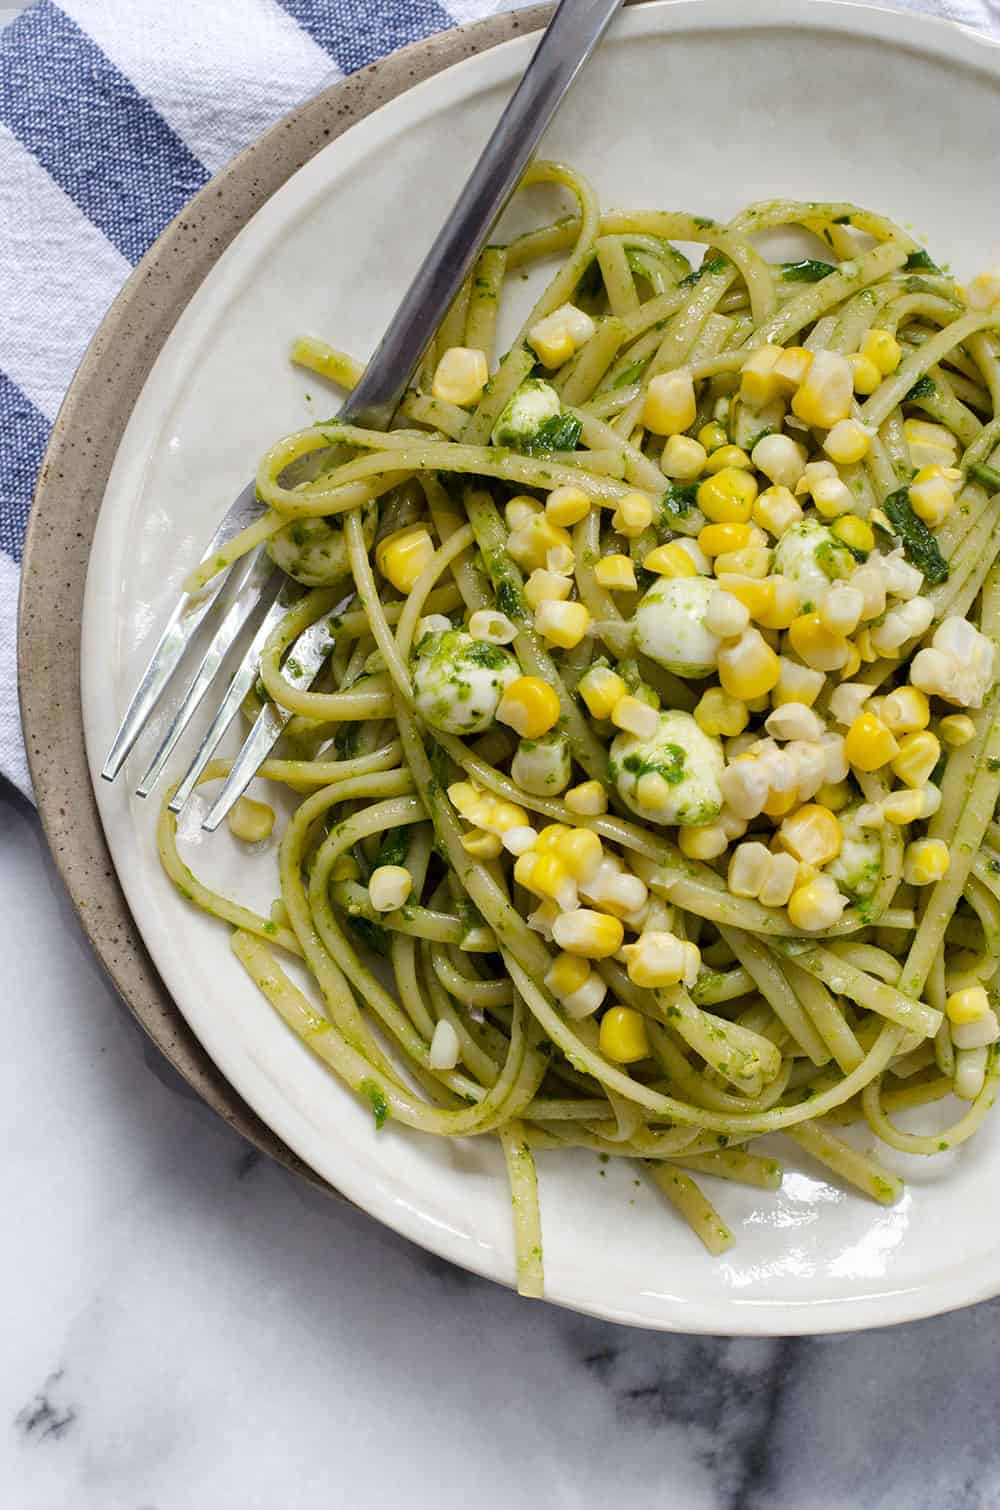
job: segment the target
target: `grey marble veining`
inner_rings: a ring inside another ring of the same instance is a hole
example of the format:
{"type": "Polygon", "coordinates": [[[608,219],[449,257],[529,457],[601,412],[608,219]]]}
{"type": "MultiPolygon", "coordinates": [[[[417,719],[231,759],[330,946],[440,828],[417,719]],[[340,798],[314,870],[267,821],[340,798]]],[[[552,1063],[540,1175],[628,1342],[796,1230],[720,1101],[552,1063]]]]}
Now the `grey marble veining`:
{"type": "Polygon", "coordinates": [[[0,797],[0,905],[16,940],[0,957],[3,1046],[0,1062],[0,1231],[0,1506],[8,1510],[375,1510],[388,1500],[416,1510],[506,1510],[527,1505],[563,1510],[624,1504],[635,1510],[983,1510],[1000,1505],[1000,1451],[995,1430],[1000,1304],[907,1327],[837,1339],[760,1341],[653,1335],[528,1302],[433,1258],[256,1156],[199,1103],[146,1042],[93,963],[46,855],[35,816],[18,799],[0,797]]]}

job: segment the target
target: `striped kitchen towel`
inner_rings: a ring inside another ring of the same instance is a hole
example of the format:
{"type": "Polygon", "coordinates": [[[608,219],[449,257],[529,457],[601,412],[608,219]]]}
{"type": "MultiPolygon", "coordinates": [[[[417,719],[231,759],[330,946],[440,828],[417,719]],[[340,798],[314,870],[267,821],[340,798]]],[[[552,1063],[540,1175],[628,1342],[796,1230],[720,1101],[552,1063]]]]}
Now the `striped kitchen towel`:
{"type": "Polygon", "coordinates": [[[190,197],[232,157],[303,99],[403,45],[445,28],[522,4],[528,0],[59,0],[37,0],[0,32],[0,774],[31,796],[17,710],[15,634],[19,563],[32,492],[48,435],[68,383],[104,313],[135,264],[190,197]]]}
{"type": "MultiPolygon", "coordinates": [[[[17,714],[14,643],[18,569],[32,490],[50,428],[67,385],[98,323],[131,269],[171,219],[216,170],[299,101],[396,48],[440,29],[518,5],[527,0],[60,0],[37,0],[0,33],[0,774],[31,795],[17,714]]],[[[1000,0],[897,0],[908,8],[941,13],[979,29],[1000,31],[1000,0]]]]}

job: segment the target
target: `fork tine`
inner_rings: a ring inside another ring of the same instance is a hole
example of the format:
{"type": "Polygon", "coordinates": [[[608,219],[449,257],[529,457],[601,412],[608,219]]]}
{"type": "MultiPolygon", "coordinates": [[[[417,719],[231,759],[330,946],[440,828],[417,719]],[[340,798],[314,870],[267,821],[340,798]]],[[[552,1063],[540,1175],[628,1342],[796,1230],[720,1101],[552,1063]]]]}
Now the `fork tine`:
{"type": "Polygon", "coordinates": [[[258,546],[251,559],[252,565],[226,613],[149,766],[136,789],[136,795],[146,797],[159,778],[170,755],[216,675],[236,638],[258,605],[277,596],[284,575],[275,568],[263,546],[258,546]]]}
{"type": "MultiPolygon", "coordinates": [[[[277,741],[291,715],[289,711],[269,703],[257,718],[238,755],[222,791],[202,823],[203,830],[214,832],[249,785],[261,763],[277,741]]],[[[306,690],[316,678],[331,648],[333,633],[329,618],[324,618],[309,627],[298,637],[283,669],[284,676],[299,690],[306,690]]]]}
{"type": "MultiPolygon", "coordinates": [[[[188,645],[210,609],[217,601],[229,574],[226,573],[214,588],[207,588],[203,594],[182,594],[163,631],[117,731],[101,772],[102,780],[113,781],[148,721],[163,691],[178,665],[188,645]]],[[[257,500],[255,484],[249,484],[240,494],[225,515],[204,554],[205,560],[264,513],[264,505],[257,500]]]]}
{"type": "Polygon", "coordinates": [[[292,605],[292,596],[287,590],[283,590],[269,610],[257,631],[234,677],[218,711],[212,721],[189,767],[168,804],[168,809],[177,815],[181,812],[222,737],[235,716],[257,675],[259,658],[266,641],[278,626],[292,605]]]}

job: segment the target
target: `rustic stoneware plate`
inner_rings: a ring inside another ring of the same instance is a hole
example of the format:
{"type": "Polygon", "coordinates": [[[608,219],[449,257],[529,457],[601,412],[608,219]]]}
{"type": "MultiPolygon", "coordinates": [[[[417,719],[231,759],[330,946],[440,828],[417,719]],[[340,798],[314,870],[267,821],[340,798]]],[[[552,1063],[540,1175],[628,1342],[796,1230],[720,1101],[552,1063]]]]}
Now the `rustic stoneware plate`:
{"type": "MultiPolygon", "coordinates": [[[[93,942],[143,1023],[215,1107],[279,1156],[288,1153],[380,1219],[446,1258],[507,1283],[514,1276],[508,1196],[498,1149],[484,1141],[449,1143],[373,1126],[371,1117],[283,1027],[231,957],[226,929],[190,909],[163,878],[155,855],[153,806],[98,781],[102,844],[81,751],[76,682],[81,583],[89,557],[79,666],[87,747],[94,772],[182,578],[220,514],[271,440],[334,408],[333,398],[287,364],[288,339],[306,330],[364,356],[368,353],[528,58],[538,14],[522,12],[421,46],[329,93],[279,126],[205,190],[141,265],[89,352],[63,412],[43,473],[26,558],[23,634],[24,714],[40,804],[58,858],[93,942]]],[[[593,178],[605,203],[681,207],[725,218],[749,200],[778,194],[857,199],[909,224],[961,273],[997,254],[1000,208],[973,172],[1000,111],[1000,54],[981,38],[944,24],[841,4],[705,2],[635,6],[624,13],[552,128],[543,152],[570,159],[593,178]]],[[[777,1196],[727,1186],[711,1192],[738,1236],[732,1252],[713,1261],[626,1165],[603,1167],[590,1155],[543,1155],[540,1164],[548,1296],[562,1304],[644,1326],[724,1333],[808,1333],[896,1322],[994,1295],[1000,1270],[1000,1225],[988,1195],[1000,1177],[1000,1137],[989,1131],[944,1162],[893,1161],[910,1182],[904,1202],[887,1212],[829,1183],[818,1168],[793,1163],[777,1196]]],[[[223,833],[207,841],[188,823],[184,853],[200,875],[261,907],[276,894],[274,846],[249,858],[223,833]]],[[[540,197],[514,216],[547,214],[556,204],[540,197]]]]}

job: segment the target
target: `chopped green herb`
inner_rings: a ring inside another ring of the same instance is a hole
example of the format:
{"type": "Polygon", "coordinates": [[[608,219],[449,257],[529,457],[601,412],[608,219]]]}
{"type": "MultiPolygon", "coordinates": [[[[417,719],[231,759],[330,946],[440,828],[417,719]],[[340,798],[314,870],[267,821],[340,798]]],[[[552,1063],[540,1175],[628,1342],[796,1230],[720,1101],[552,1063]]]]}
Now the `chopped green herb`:
{"type": "Polygon", "coordinates": [[[948,580],[949,568],[933,535],[926,525],[914,512],[910,504],[908,488],[903,487],[886,498],[883,505],[884,511],[902,542],[905,555],[923,574],[928,583],[935,585],[948,580]]]}
{"type": "Polygon", "coordinates": [[[694,483],[684,483],[672,482],[660,500],[661,509],[667,521],[686,517],[696,505],[698,485],[694,483]]]}
{"type": "Polygon", "coordinates": [[[928,375],[924,373],[904,396],[904,401],[916,401],[933,396],[937,391],[935,383],[928,375]]]}
{"type": "Polygon", "coordinates": [[[572,451],[576,449],[582,428],[582,422],[574,416],[567,414],[559,414],[545,421],[540,425],[532,438],[524,443],[522,449],[528,456],[551,451],[572,451]]]}
{"type": "Polygon", "coordinates": [[[942,270],[936,265],[926,250],[920,248],[909,254],[904,265],[904,271],[910,272],[921,270],[939,274],[942,270]]]}
{"type": "Polygon", "coordinates": [[[368,1101],[371,1107],[375,1122],[376,1130],[381,1130],[387,1120],[389,1109],[387,1100],[382,1089],[374,1080],[366,1079],[360,1083],[359,1089],[368,1101]]]}
{"type": "Polygon", "coordinates": [[[375,861],[375,868],[383,866],[403,866],[409,847],[408,832],[406,828],[401,828],[387,835],[377,854],[375,861]]]}
{"type": "Polygon", "coordinates": [[[800,261],[782,264],[782,281],[805,283],[815,283],[834,273],[836,269],[831,263],[810,259],[804,259],[800,261]]]}
{"type": "Polygon", "coordinates": [[[383,928],[362,916],[348,916],[347,921],[350,927],[366,948],[387,958],[389,950],[389,941],[387,933],[383,928]]]}
{"type": "Polygon", "coordinates": [[[496,599],[497,609],[508,617],[515,621],[524,617],[525,612],[520,593],[514,584],[503,578],[496,586],[496,599]]]}

